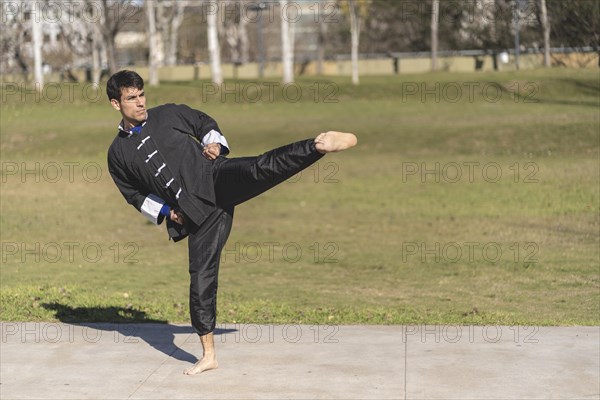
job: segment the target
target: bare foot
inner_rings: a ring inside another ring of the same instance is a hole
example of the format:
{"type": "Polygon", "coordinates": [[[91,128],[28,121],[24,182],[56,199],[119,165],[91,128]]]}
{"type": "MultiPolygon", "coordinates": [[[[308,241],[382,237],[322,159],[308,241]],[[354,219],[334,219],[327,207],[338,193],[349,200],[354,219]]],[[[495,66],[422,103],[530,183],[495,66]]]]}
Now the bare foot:
{"type": "Polygon", "coordinates": [[[315,138],[315,146],[318,151],[323,154],[331,152],[337,152],[345,150],[354,146],[357,144],[357,139],[355,135],[351,133],[346,133],[334,131],[327,131],[329,132],[322,133],[315,138]]]}
{"type": "Polygon", "coordinates": [[[215,356],[209,357],[211,356],[205,356],[193,366],[185,370],[183,374],[189,375],[193,375],[198,374],[205,371],[214,369],[218,368],[218,363],[215,356]]]}

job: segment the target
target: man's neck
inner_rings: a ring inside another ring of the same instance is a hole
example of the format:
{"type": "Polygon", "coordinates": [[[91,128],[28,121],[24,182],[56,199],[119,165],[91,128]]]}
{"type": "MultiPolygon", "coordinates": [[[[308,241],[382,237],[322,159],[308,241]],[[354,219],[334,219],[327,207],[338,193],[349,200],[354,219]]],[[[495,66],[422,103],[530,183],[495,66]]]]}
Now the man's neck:
{"type": "Polygon", "coordinates": [[[140,125],[142,123],[148,118],[148,114],[146,112],[146,119],[145,117],[144,121],[132,121],[125,119],[123,119],[121,125],[125,131],[129,131],[136,126],[140,125]]]}
{"type": "Polygon", "coordinates": [[[124,119],[122,125],[124,129],[124,130],[128,131],[132,129],[134,127],[138,125],[138,123],[134,121],[134,122],[129,121],[124,119]]]}

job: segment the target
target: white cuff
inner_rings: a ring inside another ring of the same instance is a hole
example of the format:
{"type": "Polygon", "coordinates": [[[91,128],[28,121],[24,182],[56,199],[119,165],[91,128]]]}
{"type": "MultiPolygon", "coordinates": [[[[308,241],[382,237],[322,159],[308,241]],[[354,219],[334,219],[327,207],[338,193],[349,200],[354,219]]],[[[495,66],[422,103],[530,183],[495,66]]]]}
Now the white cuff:
{"type": "Polygon", "coordinates": [[[160,211],[162,207],[165,203],[161,198],[150,193],[145,199],[141,207],[141,213],[149,220],[155,224],[158,224],[158,216],[160,215],[160,211]]]}
{"type": "Polygon", "coordinates": [[[225,137],[216,130],[212,130],[204,136],[201,143],[203,147],[211,143],[219,143],[222,147],[221,153],[225,155],[229,153],[229,146],[227,141],[225,137]]]}

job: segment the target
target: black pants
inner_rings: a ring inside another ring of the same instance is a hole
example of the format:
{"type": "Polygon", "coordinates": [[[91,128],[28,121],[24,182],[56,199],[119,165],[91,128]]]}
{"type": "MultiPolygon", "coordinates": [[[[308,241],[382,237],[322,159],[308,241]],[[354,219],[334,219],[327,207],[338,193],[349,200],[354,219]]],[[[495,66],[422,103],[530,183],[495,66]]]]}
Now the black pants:
{"type": "Polygon", "coordinates": [[[264,192],[298,173],[324,156],[315,149],[313,139],[303,141],[294,143],[270,151],[256,157],[228,158],[220,157],[214,161],[213,179],[217,201],[217,207],[201,225],[190,228],[188,237],[190,284],[190,309],[192,325],[200,336],[214,331],[216,323],[216,305],[220,257],[230,232],[232,224],[234,207],[264,192]]]}

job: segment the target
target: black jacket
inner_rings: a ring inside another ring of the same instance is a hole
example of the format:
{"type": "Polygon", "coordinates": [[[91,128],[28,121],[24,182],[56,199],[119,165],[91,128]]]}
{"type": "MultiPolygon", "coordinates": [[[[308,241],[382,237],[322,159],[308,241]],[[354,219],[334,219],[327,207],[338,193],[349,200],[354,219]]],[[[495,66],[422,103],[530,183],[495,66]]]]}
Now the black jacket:
{"type": "MultiPolygon", "coordinates": [[[[112,178],[126,200],[155,224],[160,224],[164,218],[159,211],[165,203],[172,207],[179,207],[188,219],[196,225],[200,225],[215,206],[215,195],[212,175],[213,171],[212,162],[202,155],[203,145],[221,140],[223,154],[229,153],[227,143],[214,119],[203,113],[184,105],[166,104],[148,110],[148,116],[139,133],[126,132],[121,126],[108,152],[108,167],[112,178]]],[[[181,240],[186,234],[185,229],[175,223],[168,221],[169,235],[174,241],[181,240]]]]}

